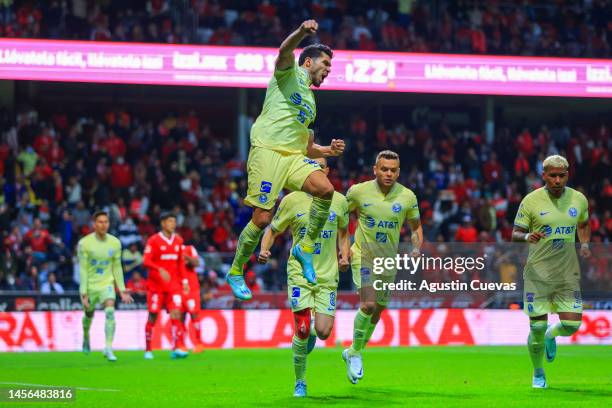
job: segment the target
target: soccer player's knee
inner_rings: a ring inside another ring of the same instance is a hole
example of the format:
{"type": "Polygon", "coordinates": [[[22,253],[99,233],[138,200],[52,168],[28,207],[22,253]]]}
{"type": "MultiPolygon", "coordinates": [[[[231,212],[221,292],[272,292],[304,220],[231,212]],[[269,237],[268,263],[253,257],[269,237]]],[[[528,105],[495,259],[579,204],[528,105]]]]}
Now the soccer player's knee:
{"type": "Polygon", "coordinates": [[[294,313],[295,327],[295,333],[298,338],[303,339],[307,339],[310,334],[311,316],[310,309],[305,309],[294,313]]]}
{"type": "Polygon", "coordinates": [[[361,307],[362,312],[366,314],[372,316],[376,309],[376,302],[372,301],[364,301],[366,302],[362,302],[361,307]]]}
{"type": "Polygon", "coordinates": [[[270,211],[262,211],[257,214],[253,216],[253,223],[259,228],[263,230],[264,229],[271,223],[273,217],[273,213],[270,211]]]}
{"type": "Polygon", "coordinates": [[[91,310],[86,310],[85,312],[85,316],[86,314],[87,318],[91,318],[90,319],[94,317],[94,311],[93,309],[91,310]]]}
{"type": "Polygon", "coordinates": [[[332,328],[330,327],[326,327],[319,329],[317,327],[317,337],[322,340],[326,340],[331,334],[332,328]]]}
{"type": "Polygon", "coordinates": [[[318,190],[318,197],[325,199],[330,199],[333,197],[334,189],[333,185],[328,181],[325,185],[321,186],[318,190]]]}
{"type": "Polygon", "coordinates": [[[560,322],[564,330],[563,330],[566,335],[572,335],[578,331],[580,327],[581,323],[581,321],[566,320],[561,320],[560,322]]]}

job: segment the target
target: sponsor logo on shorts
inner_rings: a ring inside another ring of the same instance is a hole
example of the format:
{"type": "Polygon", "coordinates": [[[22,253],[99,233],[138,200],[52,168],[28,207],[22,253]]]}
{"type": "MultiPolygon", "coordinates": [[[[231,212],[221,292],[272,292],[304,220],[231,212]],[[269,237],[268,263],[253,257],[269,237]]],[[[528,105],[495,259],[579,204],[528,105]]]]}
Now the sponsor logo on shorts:
{"type": "Polygon", "coordinates": [[[532,304],[528,304],[528,311],[529,313],[533,313],[534,312],[534,308],[532,304]]]}
{"type": "Polygon", "coordinates": [[[526,296],[527,302],[534,302],[534,293],[529,292],[525,294],[527,295],[526,296]]]}
{"type": "Polygon", "coordinates": [[[266,203],[268,199],[266,194],[260,194],[258,198],[258,201],[261,203],[266,203]]]}
{"type": "Polygon", "coordinates": [[[331,292],[330,295],[330,301],[329,299],[330,308],[333,307],[335,308],[336,304],[336,294],[335,292],[331,292]]]}
{"type": "Polygon", "coordinates": [[[262,193],[271,193],[272,183],[267,181],[263,181],[261,182],[260,191],[262,193]]]}
{"type": "Polygon", "coordinates": [[[292,293],[291,297],[294,298],[299,298],[300,296],[300,287],[292,287],[292,293]]]}
{"type": "Polygon", "coordinates": [[[304,163],[306,163],[312,165],[316,167],[320,167],[316,160],[305,158],[303,159],[304,163]]]}
{"type": "Polygon", "coordinates": [[[568,210],[568,214],[572,217],[576,217],[578,212],[577,213],[577,209],[573,207],[572,207],[568,210]]]}
{"type": "Polygon", "coordinates": [[[292,298],[291,301],[291,307],[294,309],[298,307],[298,304],[299,302],[297,298],[292,298]]]}
{"type": "Polygon", "coordinates": [[[376,234],[376,242],[382,243],[386,243],[387,241],[387,235],[386,233],[378,232],[376,234]]]}
{"type": "Polygon", "coordinates": [[[394,203],[392,206],[392,211],[396,213],[398,213],[400,212],[402,208],[400,204],[398,203],[394,203]]]}

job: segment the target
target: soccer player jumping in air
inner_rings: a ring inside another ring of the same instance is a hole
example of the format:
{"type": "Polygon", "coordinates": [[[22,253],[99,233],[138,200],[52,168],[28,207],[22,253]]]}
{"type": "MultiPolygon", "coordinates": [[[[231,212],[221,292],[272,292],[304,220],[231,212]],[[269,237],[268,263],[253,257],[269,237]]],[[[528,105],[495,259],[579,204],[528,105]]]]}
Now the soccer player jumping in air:
{"type": "Polygon", "coordinates": [[[235,257],[226,279],[236,297],[241,300],[250,300],[252,295],[244,280],[243,267],[255,249],[266,226],[270,224],[276,199],[283,188],[295,191],[303,191],[313,196],[312,204],[308,210],[310,215],[306,233],[303,239],[292,248],[292,253],[301,266],[304,277],[311,284],[316,284],[316,274],[313,264],[314,243],[329,215],[334,189],[314,158],[340,155],[345,148],[343,140],[332,140],[330,147],[314,144],[314,135],[308,128],[315,119],[316,109],[314,95],[311,86],[319,87],[330,73],[333,54],[330,48],[321,44],[313,44],[304,48],[297,63],[293,53],[295,49],[306,36],[316,34],[319,25],[313,20],[308,20],[286,38],[280,46],[273,76],[268,85],[262,111],[251,128],[251,147],[247,164],[248,180],[248,190],[245,203],[254,208],[253,217],[240,234],[235,257]]]}
{"type": "MultiPolygon", "coordinates": [[[[324,340],[329,337],[333,328],[336,305],[337,290],[339,279],[339,269],[346,271],[349,265],[350,247],[348,228],[348,206],[346,198],[338,192],[334,192],[330,214],[315,242],[315,250],[313,254],[313,264],[318,272],[317,285],[310,284],[302,275],[300,265],[293,255],[290,255],[287,266],[288,283],[288,295],[295,322],[295,330],[292,342],[294,370],[296,377],[294,397],[306,397],[306,385],[305,376],[307,355],[314,347],[317,337],[324,340]],[[314,327],[311,327],[312,312],[314,312],[314,327]],[[337,245],[340,251],[340,260],[337,256],[337,245]]],[[[294,244],[304,238],[309,220],[309,210],[313,197],[303,192],[294,192],[283,198],[270,226],[263,235],[259,257],[259,263],[266,263],[270,255],[270,250],[276,237],[290,227],[294,244]]],[[[320,157],[317,162],[327,175],[329,172],[326,160],[320,157]]]]}
{"type": "Polygon", "coordinates": [[[90,341],[89,332],[94,314],[96,304],[103,303],[105,315],[105,344],[104,355],[108,361],[113,362],[117,360],[112,351],[112,343],[115,331],[115,284],[119,290],[121,298],[124,303],[132,303],[134,299],[126,292],[121,261],[121,243],[117,238],[107,233],[109,228],[109,218],[107,212],[99,211],[93,214],[94,231],[78,241],[78,255],[80,278],[80,294],[84,312],[83,321],[83,353],[90,353],[90,341]]]}
{"type": "Polygon", "coordinates": [[[546,185],[530,193],[522,200],[515,219],[512,237],[513,241],[529,243],[529,253],[523,274],[524,282],[524,312],[530,317],[530,333],[528,337],[528,347],[534,370],[532,382],[533,388],[548,388],[543,367],[543,355],[549,363],[554,360],[556,353],[556,336],[572,336],[579,329],[582,318],[582,301],[579,282],[580,278],[579,266],[574,245],[576,232],[581,243],[580,255],[586,259],[591,255],[589,247],[590,235],[588,201],[582,193],[566,186],[568,179],[568,162],[563,156],[553,155],[543,161],[543,179],[546,185]],[[557,312],[561,322],[549,327],[547,321],[548,314],[557,312]]]}
{"type": "Polygon", "coordinates": [[[351,347],[343,351],[342,357],[347,367],[347,375],[350,382],[355,384],[363,377],[362,350],[368,342],[373,333],[382,313],[389,301],[389,291],[375,290],[373,286],[374,280],[381,279],[386,282],[393,282],[395,278],[395,270],[383,275],[372,275],[372,258],[380,256],[394,257],[397,253],[402,225],[407,221],[411,230],[412,254],[416,256],[419,252],[423,241],[423,230],[420,222],[417,198],[413,192],[397,182],[400,171],[400,160],[397,153],[386,150],[378,153],[373,170],[376,179],[354,185],[348,190],[347,197],[350,211],[356,210],[358,214],[358,224],[355,234],[355,241],[351,249],[351,266],[354,282],[360,291],[360,307],[354,320],[353,341],[351,347]]]}

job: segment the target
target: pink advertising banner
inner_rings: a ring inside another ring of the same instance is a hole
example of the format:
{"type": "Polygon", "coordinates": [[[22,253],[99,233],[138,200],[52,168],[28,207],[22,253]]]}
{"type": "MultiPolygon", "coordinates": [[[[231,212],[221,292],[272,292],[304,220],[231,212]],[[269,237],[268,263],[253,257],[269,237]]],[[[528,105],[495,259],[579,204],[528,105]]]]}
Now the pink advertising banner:
{"type": "MultiPolygon", "coordinates": [[[[9,39],[0,39],[0,79],[140,84],[265,88],[272,74],[277,51],[273,48],[258,48],[68,41],[9,39]]],[[[320,89],[359,91],[547,96],[612,98],[612,60],[488,56],[345,51],[339,49],[335,54],[332,71],[320,89]]]]}

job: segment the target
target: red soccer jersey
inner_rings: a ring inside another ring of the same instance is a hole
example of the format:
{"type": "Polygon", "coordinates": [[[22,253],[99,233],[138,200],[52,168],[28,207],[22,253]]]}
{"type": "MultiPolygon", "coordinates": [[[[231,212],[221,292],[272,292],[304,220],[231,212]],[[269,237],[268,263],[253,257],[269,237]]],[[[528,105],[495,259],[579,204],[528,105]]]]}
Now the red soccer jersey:
{"type": "Polygon", "coordinates": [[[147,266],[149,272],[147,277],[148,287],[150,291],[172,292],[181,290],[181,281],[185,274],[183,254],[183,241],[181,237],[175,234],[168,238],[164,236],[162,231],[148,238],[144,252],[143,263],[146,268],[147,266]],[[169,282],[164,281],[159,270],[161,268],[165,269],[171,277],[169,282]]]}
{"type": "MultiPolygon", "coordinates": [[[[197,273],[194,267],[189,265],[185,262],[185,276],[188,280],[189,290],[192,294],[194,292],[199,294],[200,287],[198,278],[197,273]]],[[[183,253],[188,256],[198,258],[198,253],[194,246],[189,245],[187,246],[183,246],[183,253]]]]}

